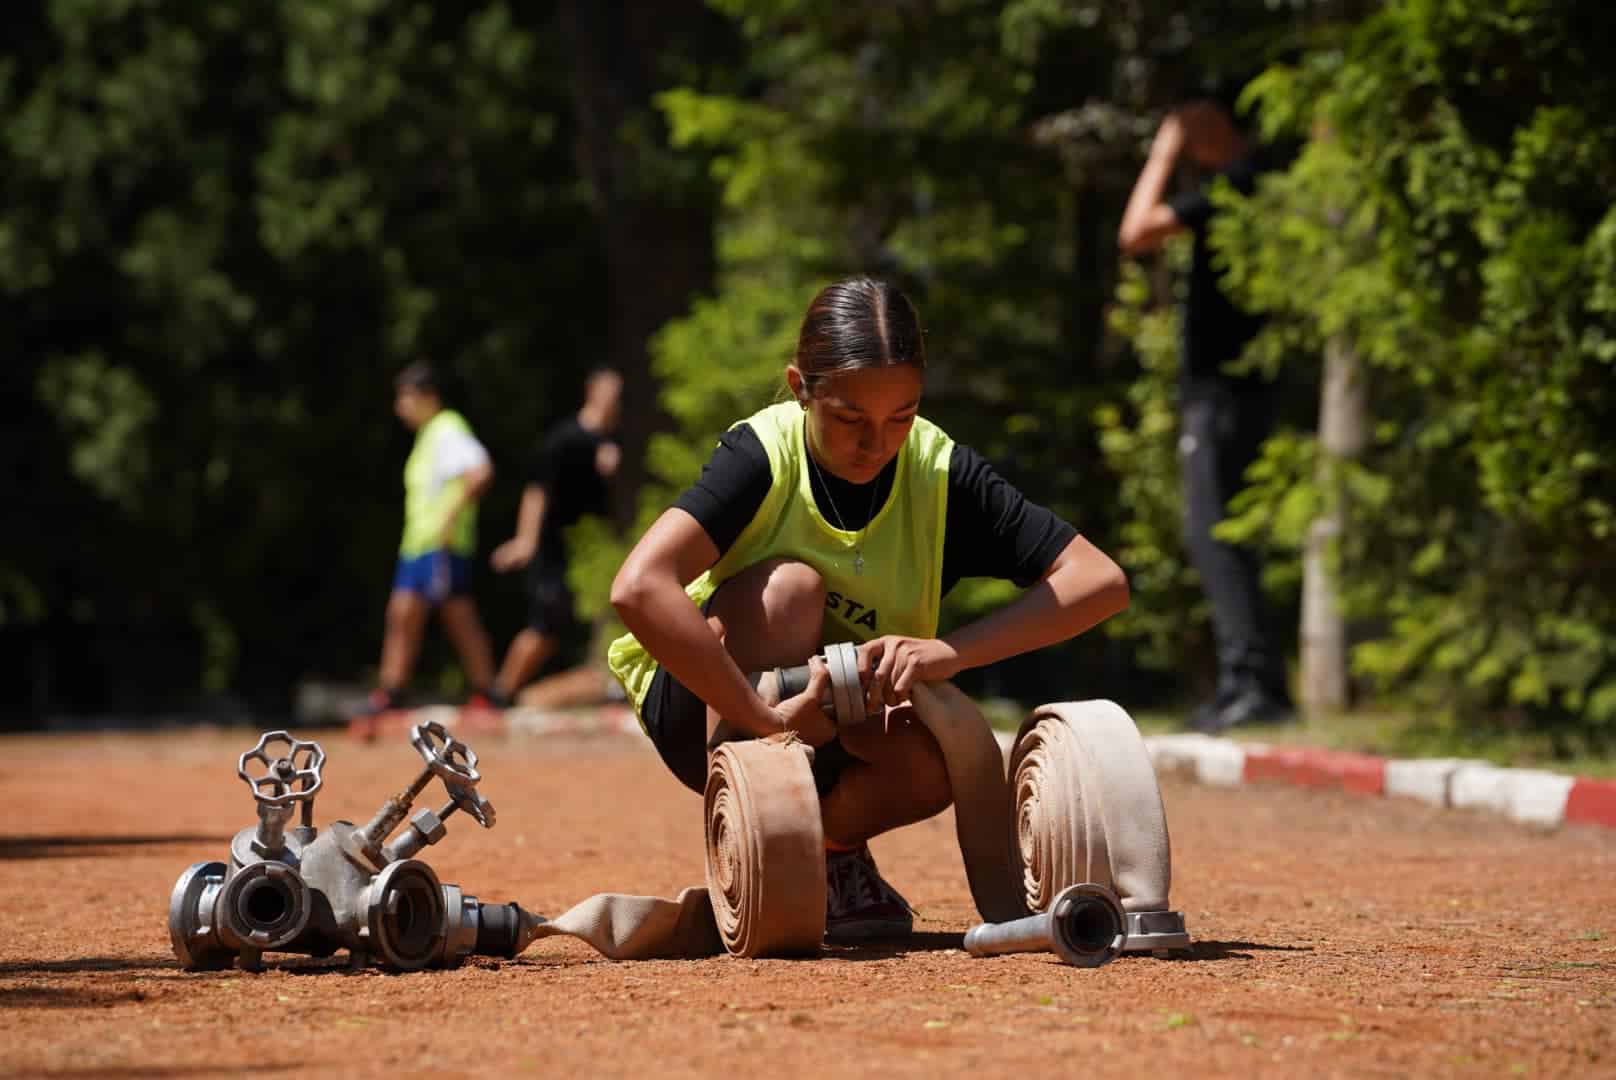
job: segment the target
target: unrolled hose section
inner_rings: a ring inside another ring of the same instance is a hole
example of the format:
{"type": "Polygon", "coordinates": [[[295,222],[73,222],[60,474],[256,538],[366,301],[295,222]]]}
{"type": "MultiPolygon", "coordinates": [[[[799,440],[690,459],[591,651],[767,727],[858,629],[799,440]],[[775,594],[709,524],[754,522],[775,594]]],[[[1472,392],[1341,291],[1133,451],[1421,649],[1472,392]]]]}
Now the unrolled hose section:
{"type": "Polygon", "coordinates": [[[717,927],[727,952],[744,957],[815,954],[825,934],[825,859],[818,801],[806,746],[792,736],[727,743],[714,751],[704,795],[707,846],[706,877],[717,927]]]}

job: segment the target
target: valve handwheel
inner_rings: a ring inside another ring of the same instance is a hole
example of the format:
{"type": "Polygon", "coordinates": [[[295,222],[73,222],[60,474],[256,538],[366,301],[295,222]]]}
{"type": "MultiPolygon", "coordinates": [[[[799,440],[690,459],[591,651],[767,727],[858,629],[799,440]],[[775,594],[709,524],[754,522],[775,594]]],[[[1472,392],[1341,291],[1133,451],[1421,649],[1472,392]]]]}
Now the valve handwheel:
{"type": "Polygon", "coordinates": [[[451,736],[440,721],[427,721],[413,726],[411,730],[411,742],[431,770],[440,777],[453,792],[454,788],[474,786],[481,780],[477,767],[478,758],[475,752],[463,742],[451,736]]]}
{"type": "Polygon", "coordinates": [[[492,828],[495,822],[494,806],[473,787],[446,781],[445,785],[453,802],[454,807],[470,816],[485,828],[492,828]]]}
{"type": "Polygon", "coordinates": [[[294,738],[285,730],[264,732],[254,747],[242,754],[238,760],[238,774],[252,789],[254,798],[261,804],[277,808],[285,808],[310,801],[320,788],[326,755],[318,743],[294,738]],[[252,760],[264,765],[265,774],[256,776],[249,772],[248,765],[252,760]],[[272,756],[270,746],[285,744],[285,752],[272,756]]]}

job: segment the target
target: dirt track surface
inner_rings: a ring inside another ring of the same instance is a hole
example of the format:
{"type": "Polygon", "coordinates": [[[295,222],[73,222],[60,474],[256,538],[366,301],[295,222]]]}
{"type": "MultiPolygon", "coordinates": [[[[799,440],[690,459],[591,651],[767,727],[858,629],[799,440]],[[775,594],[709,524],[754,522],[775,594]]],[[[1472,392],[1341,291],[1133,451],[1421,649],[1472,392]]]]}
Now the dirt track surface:
{"type": "MultiPolygon", "coordinates": [[[[10,816],[0,843],[0,1073],[84,1077],[323,1073],[397,1077],[544,1074],[803,1075],[1611,1075],[1616,1072],[1616,832],[1579,828],[1544,836],[1495,819],[1408,803],[1278,788],[1216,790],[1168,778],[1163,785],[1174,846],[1174,897],[1198,943],[1183,959],[1126,958],[1096,971],[1067,968],[1044,954],[976,960],[957,947],[974,916],[948,816],[876,840],[881,868],[920,911],[912,941],[830,951],[816,961],[607,962],[576,942],[542,941],[515,962],[474,960],[459,971],[392,975],[286,955],[262,974],[181,972],[171,956],[165,918],[172,883],[191,862],[227,859],[228,836],[256,819],[233,762],[255,732],[12,739],[0,789],[10,816]]],[[[499,819],[491,832],[451,818],[449,837],[424,855],[441,877],[488,901],[514,900],[549,915],[598,890],[672,894],[703,879],[700,799],[678,786],[640,741],[623,737],[536,739],[473,738],[499,819]]],[[[416,773],[418,759],[403,738],[366,746],[331,731],[320,735],[330,758],[316,821],[363,820],[416,773]]]]}

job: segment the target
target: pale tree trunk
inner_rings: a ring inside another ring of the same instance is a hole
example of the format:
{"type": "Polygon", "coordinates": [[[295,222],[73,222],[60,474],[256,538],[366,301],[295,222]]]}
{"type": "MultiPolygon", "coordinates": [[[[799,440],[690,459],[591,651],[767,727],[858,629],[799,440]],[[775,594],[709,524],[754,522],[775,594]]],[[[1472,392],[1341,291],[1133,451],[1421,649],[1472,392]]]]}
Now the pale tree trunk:
{"type": "Polygon", "coordinates": [[[1345,517],[1345,491],[1340,466],[1360,456],[1367,442],[1367,407],[1363,366],[1349,337],[1340,334],[1327,344],[1319,418],[1319,457],[1317,479],[1325,498],[1325,509],[1310,527],[1304,554],[1300,631],[1300,704],[1307,714],[1341,709],[1349,705],[1348,635],[1332,567],[1332,554],[1343,532],[1345,517]]]}

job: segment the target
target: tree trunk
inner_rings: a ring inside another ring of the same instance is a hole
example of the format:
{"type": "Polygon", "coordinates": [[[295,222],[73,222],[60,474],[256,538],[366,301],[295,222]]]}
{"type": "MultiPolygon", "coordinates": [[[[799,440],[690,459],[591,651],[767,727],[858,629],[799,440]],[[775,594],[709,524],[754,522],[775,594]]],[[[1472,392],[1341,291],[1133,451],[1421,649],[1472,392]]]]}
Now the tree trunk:
{"type": "Polygon", "coordinates": [[[1325,509],[1310,527],[1304,554],[1300,633],[1300,703],[1307,714],[1344,708],[1350,701],[1347,628],[1341,612],[1334,570],[1335,548],[1344,528],[1346,496],[1340,466],[1361,454],[1367,441],[1367,408],[1363,368],[1352,342],[1340,334],[1328,344],[1320,408],[1318,482],[1325,496],[1325,509]]]}
{"type": "Polygon", "coordinates": [[[651,5],[615,0],[566,0],[558,6],[561,27],[571,50],[578,133],[577,151],[580,173],[591,186],[601,224],[607,274],[609,324],[602,364],[617,368],[625,378],[620,438],[624,450],[614,512],[621,525],[631,522],[646,473],[645,450],[652,433],[666,426],[650,369],[649,338],[668,321],[686,312],[695,295],[712,287],[716,265],[713,232],[716,193],[700,169],[674,170],[654,100],[673,54],[686,64],[712,60],[730,43],[729,26],[700,0],[663,0],[651,5]]]}

